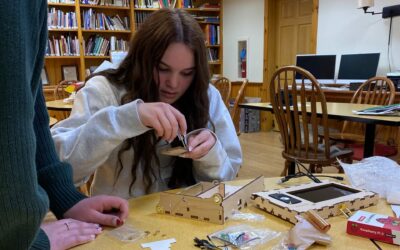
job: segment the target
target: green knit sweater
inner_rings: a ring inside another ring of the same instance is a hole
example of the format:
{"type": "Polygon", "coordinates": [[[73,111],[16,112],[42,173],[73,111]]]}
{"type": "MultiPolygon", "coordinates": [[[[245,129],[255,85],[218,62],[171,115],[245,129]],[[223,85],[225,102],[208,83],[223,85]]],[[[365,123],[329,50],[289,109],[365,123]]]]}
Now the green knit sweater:
{"type": "Polygon", "coordinates": [[[85,197],[77,191],[73,185],[71,168],[68,164],[59,162],[49,130],[49,120],[43,96],[40,78],[40,74],[44,61],[44,55],[47,39],[47,5],[46,0],[8,0],[0,2],[0,249],[50,249],[48,237],[39,228],[43,218],[49,208],[59,219],[70,208],[85,197]]]}

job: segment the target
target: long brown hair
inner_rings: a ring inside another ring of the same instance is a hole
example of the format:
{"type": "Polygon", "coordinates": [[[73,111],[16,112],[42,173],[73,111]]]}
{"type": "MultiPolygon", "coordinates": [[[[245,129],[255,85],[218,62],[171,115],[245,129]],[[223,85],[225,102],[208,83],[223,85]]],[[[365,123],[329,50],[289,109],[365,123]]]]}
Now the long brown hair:
{"type": "MultiPolygon", "coordinates": [[[[195,63],[195,73],[193,81],[183,96],[172,105],[184,115],[187,121],[188,131],[205,127],[209,120],[209,101],[207,92],[210,76],[203,33],[197,21],[184,10],[176,9],[161,9],[148,17],[130,41],[129,52],[118,68],[104,71],[97,74],[105,76],[111,83],[117,86],[123,86],[127,92],[121,99],[121,103],[125,104],[139,98],[146,102],[159,102],[158,86],[153,76],[153,70],[157,69],[166,50],[171,43],[183,43],[193,51],[195,63]]],[[[158,142],[153,129],[139,136],[127,139],[118,153],[117,179],[123,168],[121,157],[123,153],[134,148],[134,160],[131,167],[131,172],[133,179],[129,187],[130,193],[133,185],[136,180],[136,170],[141,163],[144,168],[143,176],[147,194],[150,190],[152,177],[156,177],[152,164],[160,165],[159,159],[156,153],[156,146],[158,142]]],[[[185,185],[190,185],[195,183],[192,171],[193,165],[193,160],[176,157],[173,163],[173,172],[168,186],[173,188],[185,185]]],[[[171,145],[177,145],[179,141],[175,140],[171,145]]]]}

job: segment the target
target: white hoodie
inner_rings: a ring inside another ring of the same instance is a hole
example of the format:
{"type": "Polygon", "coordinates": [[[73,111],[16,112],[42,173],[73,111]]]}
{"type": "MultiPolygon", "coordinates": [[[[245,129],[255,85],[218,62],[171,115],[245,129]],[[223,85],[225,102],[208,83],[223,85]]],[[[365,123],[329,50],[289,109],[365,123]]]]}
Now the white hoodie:
{"type": "MultiPolygon", "coordinates": [[[[91,195],[106,194],[119,196],[125,198],[141,196],[145,194],[142,165],[138,167],[136,181],[132,187],[132,197],[129,192],[129,186],[132,180],[131,167],[134,155],[132,148],[122,155],[122,163],[124,167],[116,182],[116,169],[118,165],[118,153],[124,140],[146,133],[150,129],[142,124],[137,111],[137,102],[143,102],[139,99],[123,105],[119,103],[126,90],[113,86],[104,76],[97,76],[90,79],[82,89],[77,93],[70,117],[56,124],[51,131],[60,160],[68,162],[72,165],[74,172],[74,182],[78,185],[82,184],[91,174],[96,173],[91,188],[91,195]]],[[[216,142],[210,151],[203,157],[193,161],[193,173],[196,181],[230,180],[234,179],[240,167],[242,160],[241,148],[229,113],[218,91],[214,86],[210,85],[208,91],[210,102],[210,117],[215,126],[216,142]]],[[[172,172],[171,163],[175,157],[160,155],[159,151],[171,146],[166,142],[161,140],[156,147],[160,161],[160,167],[153,166],[157,176],[153,180],[150,192],[158,192],[168,189],[167,184],[172,172]]],[[[212,129],[209,123],[207,128],[212,129]]]]}

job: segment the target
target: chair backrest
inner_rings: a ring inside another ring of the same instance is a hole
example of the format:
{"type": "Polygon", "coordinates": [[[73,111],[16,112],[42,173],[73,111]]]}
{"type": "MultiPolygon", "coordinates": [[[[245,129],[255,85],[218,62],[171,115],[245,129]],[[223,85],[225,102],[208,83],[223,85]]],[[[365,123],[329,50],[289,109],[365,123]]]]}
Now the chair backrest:
{"type": "MultiPolygon", "coordinates": [[[[374,77],[369,79],[360,86],[354,94],[350,102],[353,103],[362,104],[385,105],[389,105],[393,104],[395,97],[395,87],[392,81],[385,77],[374,77]]],[[[345,121],[342,128],[342,132],[352,132],[356,131],[361,132],[364,130],[365,125],[358,123],[345,121]]]]}
{"type": "Polygon", "coordinates": [[[225,77],[222,77],[217,80],[213,84],[219,91],[223,100],[227,107],[229,107],[229,101],[231,93],[231,83],[229,79],[225,77]]]}
{"type": "Polygon", "coordinates": [[[319,84],[313,75],[309,72],[297,66],[286,66],[277,70],[273,75],[270,84],[270,98],[274,114],[279,127],[284,146],[284,150],[282,154],[285,158],[293,161],[297,160],[307,162],[318,160],[326,160],[330,158],[329,132],[327,110],[325,97],[320,88],[319,84]],[[323,148],[319,142],[318,133],[323,137],[323,148]],[[296,84],[296,74],[301,77],[301,82],[296,84]],[[310,94],[306,96],[306,85],[309,85],[310,94]],[[321,131],[317,131],[322,124],[321,131]],[[326,158],[320,158],[322,154],[326,158]]]}
{"type": "Polygon", "coordinates": [[[230,111],[231,117],[235,127],[237,135],[240,135],[240,110],[241,110],[238,105],[243,102],[244,98],[245,89],[248,83],[248,79],[244,79],[239,90],[235,99],[234,104],[231,110],[230,111]]]}
{"type": "Polygon", "coordinates": [[[75,80],[63,80],[58,83],[54,90],[54,96],[55,100],[58,100],[67,98],[70,94],[65,91],[65,88],[72,84],[74,84],[78,82],[75,80]]]}
{"type": "Polygon", "coordinates": [[[365,104],[384,105],[389,105],[393,103],[395,96],[395,87],[392,81],[385,77],[374,77],[369,79],[360,86],[355,93],[351,99],[351,103],[365,104]]]}

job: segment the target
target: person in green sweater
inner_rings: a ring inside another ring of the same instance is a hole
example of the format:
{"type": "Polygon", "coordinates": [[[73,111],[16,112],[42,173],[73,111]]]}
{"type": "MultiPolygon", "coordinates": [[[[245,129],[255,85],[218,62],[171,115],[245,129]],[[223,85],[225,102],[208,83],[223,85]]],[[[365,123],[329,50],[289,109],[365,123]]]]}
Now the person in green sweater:
{"type": "Polygon", "coordinates": [[[116,226],[121,225],[128,214],[128,205],[126,200],[110,196],[97,196],[89,198],[78,192],[72,183],[72,171],[70,165],[59,161],[49,129],[49,119],[44,100],[40,78],[40,74],[44,63],[44,56],[47,40],[47,0],[26,1],[22,0],[0,1],[0,82],[1,86],[0,95],[0,249],[66,249],[92,240],[102,231],[99,225],[116,226]],[[55,214],[59,221],[41,225],[44,216],[50,209],[55,214]],[[119,211],[112,214],[108,211],[119,211]]]}

